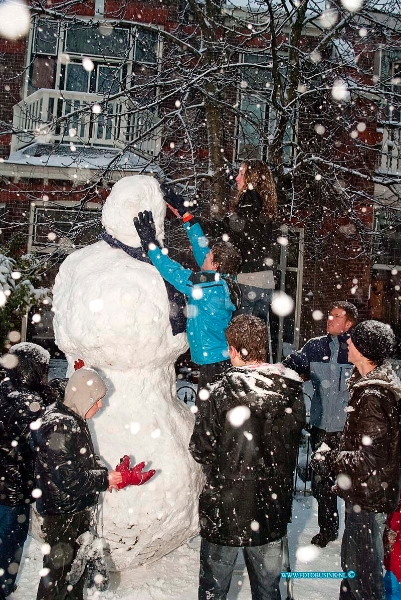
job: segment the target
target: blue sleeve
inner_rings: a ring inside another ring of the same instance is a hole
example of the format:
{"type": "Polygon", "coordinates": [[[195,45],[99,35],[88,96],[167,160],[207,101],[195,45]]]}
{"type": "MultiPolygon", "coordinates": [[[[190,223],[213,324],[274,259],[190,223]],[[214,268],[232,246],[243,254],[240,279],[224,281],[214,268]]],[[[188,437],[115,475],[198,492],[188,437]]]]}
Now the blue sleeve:
{"type": "Polygon", "coordinates": [[[190,297],[193,285],[190,279],[193,273],[190,269],[186,269],[177,262],[173,260],[166,254],[162,253],[160,248],[156,247],[155,249],[148,251],[148,255],[152,263],[157,269],[163,278],[175,287],[179,291],[190,297]]]}
{"type": "Polygon", "coordinates": [[[191,244],[194,257],[199,267],[201,268],[203,264],[206,257],[210,250],[208,243],[208,240],[198,222],[191,226],[191,222],[190,221],[184,224],[184,228],[191,244]]]}

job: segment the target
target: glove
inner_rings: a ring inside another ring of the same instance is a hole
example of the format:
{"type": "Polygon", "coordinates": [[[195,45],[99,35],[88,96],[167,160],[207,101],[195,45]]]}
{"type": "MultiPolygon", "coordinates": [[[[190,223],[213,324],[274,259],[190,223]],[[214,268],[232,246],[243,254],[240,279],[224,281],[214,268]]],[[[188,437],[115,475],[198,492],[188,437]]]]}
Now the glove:
{"type": "Polygon", "coordinates": [[[172,212],[178,217],[182,218],[184,223],[185,223],[192,219],[194,224],[196,221],[195,217],[189,212],[189,206],[197,203],[195,202],[188,202],[183,196],[176,193],[173,188],[164,183],[163,182],[160,186],[166,203],[172,212]]]}
{"type": "Polygon", "coordinates": [[[151,479],[156,472],[155,470],[151,470],[143,472],[143,469],[145,465],[145,462],[141,462],[133,467],[130,471],[130,485],[141,485],[145,483],[150,479],[151,479]]]}
{"type": "Polygon", "coordinates": [[[324,442],[311,456],[310,465],[314,472],[322,477],[327,477],[330,475],[332,468],[332,451],[324,442]]]}
{"type": "Polygon", "coordinates": [[[147,482],[155,473],[155,470],[151,470],[142,472],[146,462],[142,462],[130,469],[130,460],[129,456],[125,455],[121,460],[120,458],[120,463],[115,470],[121,472],[122,478],[122,482],[117,485],[118,489],[122,489],[129,485],[140,485],[147,482]]]}
{"type": "Polygon", "coordinates": [[[120,459],[120,461],[119,465],[117,465],[115,470],[122,473],[128,471],[130,466],[130,459],[128,455],[124,455],[123,458],[120,459]]]}
{"type": "Polygon", "coordinates": [[[138,217],[134,217],[134,223],[135,227],[140,239],[143,250],[147,251],[150,245],[160,246],[156,239],[155,230],[152,212],[150,211],[139,212],[138,217]]]}

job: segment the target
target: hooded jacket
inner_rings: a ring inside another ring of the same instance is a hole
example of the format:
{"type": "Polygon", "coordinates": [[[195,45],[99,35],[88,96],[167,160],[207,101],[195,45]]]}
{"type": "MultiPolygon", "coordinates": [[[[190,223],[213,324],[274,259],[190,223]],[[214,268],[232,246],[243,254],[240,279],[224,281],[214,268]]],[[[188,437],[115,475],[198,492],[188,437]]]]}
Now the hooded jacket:
{"type": "Polygon", "coordinates": [[[302,382],[296,373],[279,365],[232,367],[212,390],[209,398],[198,413],[193,434],[190,443],[190,451],[196,461],[208,467],[210,474],[199,501],[200,526],[202,537],[215,544],[231,546],[257,546],[279,539],[285,534],[291,515],[293,479],[301,430],[305,422],[305,409],[302,391],[302,382]]]}
{"type": "Polygon", "coordinates": [[[264,214],[262,201],[259,194],[254,190],[247,190],[241,196],[234,213],[224,218],[218,227],[220,234],[225,233],[229,236],[231,242],[240,250],[242,257],[241,273],[252,273],[277,268],[280,255],[280,246],[277,240],[280,233],[279,229],[271,219],[264,214]],[[270,267],[266,265],[266,258],[272,259],[273,263],[270,267]]]}
{"type": "Polygon", "coordinates": [[[342,437],[339,451],[331,457],[333,469],[337,476],[342,475],[347,476],[338,478],[334,490],[339,496],[369,512],[390,512],[397,506],[399,497],[400,454],[399,402],[401,395],[401,382],[392,369],[390,362],[386,361],[362,377],[355,366],[349,381],[350,399],[347,409],[347,418],[342,437]]]}
{"type": "Polygon", "coordinates": [[[37,509],[40,515],[53,515],[80,512],[97,504],[99,493],[106,490],[108,486],[108,468],[95,454],[89,428],[84,417],[88,411],[107,391],[105,384],[93,369],[82,368],[73,374],[66,387],[64,404],[57,402],[48,408],[43,416],[41,426],[32,433],[36,454],[35,474],[36,486],[43,492],[37,500],[37,509]]]}
{"type": "MultiPolygon", "coordinates": [[[[225,331],[232,317],[233,312],[238,308],[240,295],[238,290],[238,299],[233,291],[236,287],[235,278],[212,271],[203,271],[196,273],[173,260],[165,253],[158,247],[148,250],[148,256],[161,275],[165,279],[186,296],[188,301],[187,318],[187,333],[191,354],[192,361],[199,365],[205,365],[228,360],[228,346],[225,337],[225,331]],[[238,306],[232,302],[238,300],[238,306]]],[[[205,259],[210,250],[207,240],[199,223],[189,221],[183,225],[193,249],[194,258],[200,268],[203,264],[205,259]]]]}
{"type": "Polygon", "coordinates": [[[45,402],[43,398],[44,388],[47,378],[50,356],[48,352],[38,345],[30,343],[20,343],[11,348],[8,357],[15,357],[15,364],[11,369],[7,369],[7,378],[0,383],[0,505],[13,506],[35,501],[31,495],[33,489],[34,459],[34,454],[30,446],[31,426],[35,426],[45,409],[45,402]]]}

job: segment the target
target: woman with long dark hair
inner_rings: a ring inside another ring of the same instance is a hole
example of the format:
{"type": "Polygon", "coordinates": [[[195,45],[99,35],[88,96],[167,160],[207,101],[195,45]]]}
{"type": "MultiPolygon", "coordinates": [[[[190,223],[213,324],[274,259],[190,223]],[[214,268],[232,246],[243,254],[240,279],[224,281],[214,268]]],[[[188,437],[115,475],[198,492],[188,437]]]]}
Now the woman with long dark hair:
{"type": "Polygon", "coordinates": [[[246,160],[241,163],[236,179],[238,191],[237,196],[233,204],[233,212],[223,219],[225,233],[229,236],[230,240],[240,251],[242,255],[242,267],[238,279],[242,293],[242,300],[238,313],[252,314],[265,320],[269,324],[269,307],[275,283],[274,276],[274,267],[277,266],[279,247],[277,240],[278,234],[274,231],[277,214],[277,197],[275,185],[269,166],[265,162],[258,160],[246,160]]]}

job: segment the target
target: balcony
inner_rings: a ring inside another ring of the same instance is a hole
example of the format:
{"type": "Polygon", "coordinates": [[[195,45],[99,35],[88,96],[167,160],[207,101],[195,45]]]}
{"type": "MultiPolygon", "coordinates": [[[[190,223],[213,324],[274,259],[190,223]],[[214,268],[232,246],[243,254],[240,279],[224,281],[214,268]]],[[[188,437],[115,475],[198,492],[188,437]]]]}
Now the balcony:
{"type": "Polygon", "coordinates": [[[378,159],[377,169],[382,173],[393,174],[401,174],[401,122],[397,123],[383,123],[378,132],[382,133],[381,152],[378,159]]]}
{"type": "Polygon", "coordinates": [[[122,96],[109,102],[103,95],[47,89],[40,89],[14,106],[11,152],[15,152],[36,141],[53,144],[64,144],[120,148],[128,146],[131,152],[137,152],[151,157],[159,153],[161,132],[157,114],[140,105],[127,96],[122,96]]]}

